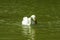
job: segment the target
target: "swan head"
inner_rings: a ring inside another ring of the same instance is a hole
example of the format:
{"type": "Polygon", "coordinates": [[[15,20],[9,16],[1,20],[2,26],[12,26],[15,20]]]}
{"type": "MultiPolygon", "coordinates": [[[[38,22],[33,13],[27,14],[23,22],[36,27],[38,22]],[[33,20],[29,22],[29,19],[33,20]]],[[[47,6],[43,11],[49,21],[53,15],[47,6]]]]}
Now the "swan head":
{"type": "Polygon", "coordinates": [[[31,15],[32,24],[37,24],[37,20],[35,15],[31,15]]]}
{"type": "Polygon", "coordinates": [[[35,15],[31,15],[31,17],[35,22],[36,16],[35,15]]]}

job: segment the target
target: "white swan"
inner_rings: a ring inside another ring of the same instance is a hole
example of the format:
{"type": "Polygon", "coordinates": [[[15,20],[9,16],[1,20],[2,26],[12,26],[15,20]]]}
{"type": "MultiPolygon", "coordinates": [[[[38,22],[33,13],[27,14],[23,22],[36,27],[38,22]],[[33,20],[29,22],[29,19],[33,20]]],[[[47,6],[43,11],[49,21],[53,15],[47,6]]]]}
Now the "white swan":
{"type": "Polygon", "coordinates": [[[29,17],[23,17],[22,24],[23,25],[29,25],[37,23],[36,22],[36,17],[37,16],[33,15],[32,16],[28,18],[29,17]]]}

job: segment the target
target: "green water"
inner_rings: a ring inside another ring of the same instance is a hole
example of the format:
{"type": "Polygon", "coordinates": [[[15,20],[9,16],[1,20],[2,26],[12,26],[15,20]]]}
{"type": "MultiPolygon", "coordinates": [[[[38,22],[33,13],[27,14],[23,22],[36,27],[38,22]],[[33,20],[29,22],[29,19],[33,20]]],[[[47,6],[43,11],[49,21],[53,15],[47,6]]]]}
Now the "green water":
{"type": "Polygon", "coordinates": [[[60,0],[0,0],[0,40],[60,40],[60,0]],[[38,24],[29,26],[22,26],[21,23],[22,19],[24,16],[28,16],[28,17],[32,15],[33,14],[35,14],[37,17],[38,24]]]}

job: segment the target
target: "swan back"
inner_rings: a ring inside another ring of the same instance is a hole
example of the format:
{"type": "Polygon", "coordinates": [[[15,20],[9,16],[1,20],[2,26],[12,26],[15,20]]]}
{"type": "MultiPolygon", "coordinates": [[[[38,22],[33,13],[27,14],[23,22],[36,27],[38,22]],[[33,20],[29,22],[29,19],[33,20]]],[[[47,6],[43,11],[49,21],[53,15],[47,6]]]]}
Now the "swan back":
{"type": "Polygon", "coordinates": [[[28,18],[27,17],[23,17],[22,24],[23,25],[27,25],[28,23],[28,18]]]}
{"type": "Polygon", "coordinates": [[[23,17],[22,25],[31,25],[31,18],[25,17],[23,17]]]}

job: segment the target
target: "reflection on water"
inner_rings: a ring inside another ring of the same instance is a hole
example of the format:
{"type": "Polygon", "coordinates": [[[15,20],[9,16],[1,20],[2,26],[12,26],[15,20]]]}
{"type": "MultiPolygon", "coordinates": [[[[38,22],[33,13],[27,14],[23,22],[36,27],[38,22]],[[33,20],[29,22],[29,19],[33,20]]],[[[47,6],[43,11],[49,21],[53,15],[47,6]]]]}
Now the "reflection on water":
{"type": "Polygon", "coordinates": [[[31,26],[22,26],[23,30],[24,31],[22,31],[24,36],[27,37],[27,40],[34,40],[35,33],[34,29],[31,28],[31,26]]]}

